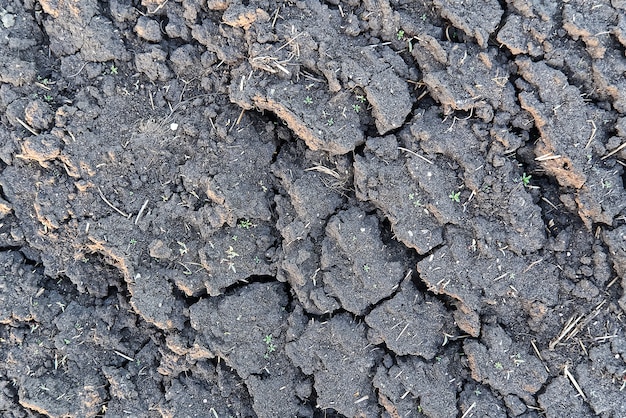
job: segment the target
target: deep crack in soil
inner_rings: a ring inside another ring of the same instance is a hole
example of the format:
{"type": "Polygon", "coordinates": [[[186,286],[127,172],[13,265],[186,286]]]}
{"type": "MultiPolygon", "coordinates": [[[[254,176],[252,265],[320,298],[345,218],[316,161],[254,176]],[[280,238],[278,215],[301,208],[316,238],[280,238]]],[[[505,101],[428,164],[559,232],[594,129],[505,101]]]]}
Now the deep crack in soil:
{"type": "Polygon", "coordinates": [[[257,1],[253,0],[29,1],[0,0],[0,299],[0,414],[4,417],[509,417],[626,417],[626,192],[626,5],[625,1],[455,0],[257,1]]]}

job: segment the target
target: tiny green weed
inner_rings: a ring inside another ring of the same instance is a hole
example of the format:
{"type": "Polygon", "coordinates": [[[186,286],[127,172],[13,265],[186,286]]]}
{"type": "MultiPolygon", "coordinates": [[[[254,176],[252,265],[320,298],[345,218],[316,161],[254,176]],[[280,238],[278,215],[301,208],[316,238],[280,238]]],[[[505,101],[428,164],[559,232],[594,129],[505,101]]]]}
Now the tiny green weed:
{"type": "Polygon", "coordinates": [[[248,229],[255,226],[249,219],[243,219],[239,221],[238,226],[239,228],[248,229]]]}
{"type": "Polygon", "coordinates": [[[270,354],[276,351],[276,347],[273,342],[273,336],[272,334],[268,334],[263,337],[263,340],[266,345],[266,353],[264,354],[264,358],[269,359],[270,354]]]}
{"type": "Polygon", "coordinates": [[[520,179],[521,179],[522,184],[526,187],[529,186],[532,176],[525,173],[523,173],[520,179]]]}
{"type": "Polygon", "coordinates": [[[460,203],[460,192],[458,191],[456,192],[451,192],[449,196],[450,199],[457,203],[460,203]]]}
{"type": "Polygon", "coordinates": [[[358,113],[360,112],[361,108],[361,106],[357,104],[354,104],[352,107],[355,112],[358,113]]]}
{"type": "Polygon", "coordinates": [[[308,96],[304,99],[304,103],[308,105],[312,104],[313,102],[313,101],[312,97],[308,96]]]}
{"type": "Polygon", "coordinates": [[[405,31],[401,29],[397,32],[396,36],[399,41],[404,39],[405,33],[405,31]]]}

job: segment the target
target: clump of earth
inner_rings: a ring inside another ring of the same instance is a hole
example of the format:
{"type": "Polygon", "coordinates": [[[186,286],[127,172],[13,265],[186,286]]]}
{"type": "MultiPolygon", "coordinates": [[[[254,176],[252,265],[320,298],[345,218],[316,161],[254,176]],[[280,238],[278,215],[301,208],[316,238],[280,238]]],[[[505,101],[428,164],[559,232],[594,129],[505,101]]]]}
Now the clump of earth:
{"type": "Polygon", "coordinates": [[[626,417],[626,175],[626,5],[625,1],[453,0],[276,1],[272,0],[38,0],[0,0],[0,345],[0,415],[8,417],[626,417]]]}

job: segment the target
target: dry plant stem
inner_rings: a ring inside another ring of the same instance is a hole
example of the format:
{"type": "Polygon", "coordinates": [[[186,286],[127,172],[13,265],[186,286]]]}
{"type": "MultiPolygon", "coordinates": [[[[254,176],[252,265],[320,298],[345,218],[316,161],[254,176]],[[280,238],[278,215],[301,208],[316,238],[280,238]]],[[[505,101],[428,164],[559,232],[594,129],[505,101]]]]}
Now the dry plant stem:
{"type": "Polygon", "coordinates": [[[146,208],[149,201],[150,200],[146,199],[137,215],[134,223],[135,223],[136,226],[141,216],[146,208]]]}
{"type": "Polygon", "coordinates": [[[564,368],[564,375],[568,378],[579,394],[583,399],[583,400],[587,401],[587,399],[582,389],[574,377],[569,371],[567,365],[564,368]]]}
{"type": "Polygon", "coordinates": [[[25,122],[19,118],[16,118],[17,121],[26,129],[34,135],[38,135],[39,133],[33,128],[25,122]]]}
{"type": "Polygon", "coordinates": [[[608,154],[601,158],[601,160],[604,160],[617,153],[623,149],[626,148],[626,142],[624,142],[618,147],[612,151],[608,153],[608,154]]]}
{"type": "Polygon", "coordinates": [[[415,156],[432,165],[435,163],[425,157],[413,151],[403,147],[398,147],[398,149],[402,151],[407,152],[415,156]]]}
{"type": "Polygon", "coordinates": [[[462,416],[461,418],[465,418],[469,416],[469,414],[476,405],[476,402],[473,402],[470,406],[465,412],[462,416]]]}
{"type": "Polygon", "coordinates": [[[109,201],[107,200],[102,191],[99,186],[98,189],[101,199],[110,207],[122,216],[126,218],[130,218],[130,214],[127,214],[116,207],[109,201]]]}

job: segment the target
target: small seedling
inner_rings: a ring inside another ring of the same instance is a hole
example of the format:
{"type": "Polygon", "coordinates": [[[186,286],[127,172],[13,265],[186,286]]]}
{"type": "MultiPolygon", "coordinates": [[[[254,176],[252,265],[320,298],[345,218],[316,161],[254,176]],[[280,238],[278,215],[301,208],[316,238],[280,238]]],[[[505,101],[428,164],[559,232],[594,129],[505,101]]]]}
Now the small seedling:
{"type": "Polygon", "coordinates": [[[413,204],[415,207],[419,207],[423,206],[420,201],[421,200],[416,199],[414,193],[410,193],[408,196],[409,200],[413,202],[413,204]]]}
{"type": "Polygon", "coordinates": [[[313,103],[313,99],[309,96],[308,96],[304,99],[304,103],[308,105],[313,103]]]}
{"type": "Polygon", "coordinates": [[[357,100],[361,102],[361,103],[365,103],[366,102],[366,98],[362,95],[356,95],[357,100]]]}
{"type": "Polygon", "coordinates": [[[48,102],[50,102],[54,99],[53,98],[51,95],[47,94],[43,96],[44,100],[48,102]]]}
{"type": "Polygon", "coordinates": [[[113,64],[111,64],[110,69],[110,73],[113,75],[117,75],[118,73],[118,68],[113,64]]]}
{"type": "Polygon", "coordinates": [[[369,272],[371,268],[370,267],[370,266],[366,264],[364,265],[363,266],[363,270],[367,273],[369,272]]]}
{"type": "Polygon", "coordinates": [[[610,181],[606,180],[602,182],[602,188],[605,189],[610,189],[612,187],[612,183],[610,181]]]}
{"type": "Polygon", "coordinates": [[[50,84],[50,80],[48,78],[44,78],[40,76],[37,76],[37,80],[42,84],[45,86],[49,86],[47,85],[50,84]]]}
{"type": "Polygon", "coordinates": [[[530,183],[532,176],[525,173],[523,173],[521,177],[521,181],[524,186],[527,187],[530,183]]]}
{"type": "Polygon", "coordinates": [[[522,359],[520,353],[514,354],[516,355],[511,356],[511,360],[512,359],[514,364],[518,367],[526,361],[522,359]]]}
{"type": "Polygon", "coordinates": [[[353,110],[357,113],[359,113],[361,109],[361,106],[357,104],[356,104],[352,106],[353,110]]]}
{"type": "Polygon", "coordinates": [[[232,260],[233,258],[238,257],[239,257],[239,254],[235,252],[232,246],[229,246],[229,249],[225,251],[227,255],[227,258],[232,260]]]}
{"type": "Polygon", "coordinates": [[[327,120],[327,126],[329,126],[329,127],[334,125],[334,120],[335,119],[331,118],[327,120]]]}
{"type": "Polygon", "coordinates": [[[460,203],[460,192],[458,191],[456,192],[451,192],[449,196],[450,199],[457,203],[460,203]]]}
{"type": "Polygon", "coordinates": [[[396,36],[398,40],[403,40],[405,35],[405,31],[401,29],[397,32],[396,36]]]}
{"type": "Polygon", "coordinates": [[[503,370],[503,366],[501,362],[496,362],[494,365],[494,367],[498,370],[503,370]]]}
{"type": "Polygon", "coordinates": [[[238,226],[240,228],[246,229],[250,229],[250,227],[254,227],[255,225],[248,219],[243,219],[239,221],[238,226]]]}
{"type": "Polygon", "coordinates": [[[264,356],[264,358],[268,359],[271,353],[275,352],[276,351],[276,347],[273,343],[273,335],[271,334],[267,334],[263,339],[266,345],[266,352],[264,356]]]}

